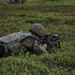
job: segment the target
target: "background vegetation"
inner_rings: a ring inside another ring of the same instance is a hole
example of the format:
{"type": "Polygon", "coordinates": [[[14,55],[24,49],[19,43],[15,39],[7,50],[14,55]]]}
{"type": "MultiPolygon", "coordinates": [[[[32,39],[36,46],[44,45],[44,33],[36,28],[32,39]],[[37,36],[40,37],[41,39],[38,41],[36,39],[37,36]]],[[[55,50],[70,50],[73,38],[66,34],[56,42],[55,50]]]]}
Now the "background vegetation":
{"type": "Polygon", "coordinates": [[[53,53],[46,55],[46,54],[39,56],[34,55],[36,54],[31,55],[28,53],[24,54],[26,55],[22,55],[16,56],[17,57],[12,56],[5,58],[0,58],[0,75],[75,75],[75,0],[42,0],[27,0],[27,3],[20,5],[22,4],[0,4],[0,37],[6,35],[10,33],[21,31],[27,31],[31,25],[32,24],[37,22],[42,24],[47,28],[48,32],[49,33],[54,34],[52,33],[57,33],[61,35],[65,36],[65,38],[60,40],[61,41],[61,45],[62,49],[60,50],[58,50],[54,49],[53,53]]]}

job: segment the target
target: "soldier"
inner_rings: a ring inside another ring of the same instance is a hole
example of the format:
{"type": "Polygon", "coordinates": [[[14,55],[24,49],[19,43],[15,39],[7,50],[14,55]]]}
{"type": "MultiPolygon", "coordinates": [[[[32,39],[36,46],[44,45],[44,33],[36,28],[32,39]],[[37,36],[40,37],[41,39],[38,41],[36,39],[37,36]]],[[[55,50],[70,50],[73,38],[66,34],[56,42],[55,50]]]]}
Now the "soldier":
{"type": "Polygon", "coordinates": [[[45,30],[44,26],[40,25],[42,24],[36,23],[34,24],[30,27],[30,28],[29,32],[18,32],[10,34],[6,36],[1,37],[0,40],[0,57],[6,56],[14,54],[17,55],[15,54],[30,52],[30,53],[34,53],[38,55],[45,53],[48,53],[46,49],[47,49],[47,45],[46,44],[42,44],[41,46],[40,41],[42,39],[46,33],[46,28],[45,30]]]}

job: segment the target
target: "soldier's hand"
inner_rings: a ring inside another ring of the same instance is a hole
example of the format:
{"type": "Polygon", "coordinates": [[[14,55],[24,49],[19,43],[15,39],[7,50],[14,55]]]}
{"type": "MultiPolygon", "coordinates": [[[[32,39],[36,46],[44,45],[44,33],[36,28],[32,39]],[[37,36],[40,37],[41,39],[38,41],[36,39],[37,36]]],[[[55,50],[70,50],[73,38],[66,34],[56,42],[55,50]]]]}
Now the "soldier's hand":
{"type": "Polygon", "coordinates": [[[42,47],[47,50],[47,46],[48,48],[47,44],[42,44],[42,47]]]}

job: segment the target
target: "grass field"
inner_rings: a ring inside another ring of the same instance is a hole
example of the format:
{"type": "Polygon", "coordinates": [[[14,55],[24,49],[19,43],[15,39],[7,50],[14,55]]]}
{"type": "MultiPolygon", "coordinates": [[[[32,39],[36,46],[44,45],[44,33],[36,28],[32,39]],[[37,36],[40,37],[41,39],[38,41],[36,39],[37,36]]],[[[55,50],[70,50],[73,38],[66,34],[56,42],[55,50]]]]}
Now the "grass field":
{"type": "Polygon", "coordinates": [[[1,4],[0,7],[0,37],[6,35],[10,33],[21,31],[27,31],[31,25],[31,24],[36,23],[40,23],[44,25],[47,29],[48,33],[54,34],[52,33],[57,33],[64,36],[64,38],[59,41],[61,41],[61,45],[62,49],[60,50],[54,50],[53,53],[52,53],[48,55],[45,54],[40,56],[33,55],[29,55],[29,53],[24,54],[26,55],[22,55],[15,57],[11,56],[6,58],[0,58],[0,75],[75,75],[75,0],[63,0],[57,1],[35,0],[27,0],[27,3],[20,5],[22,4],[1,4]]]}

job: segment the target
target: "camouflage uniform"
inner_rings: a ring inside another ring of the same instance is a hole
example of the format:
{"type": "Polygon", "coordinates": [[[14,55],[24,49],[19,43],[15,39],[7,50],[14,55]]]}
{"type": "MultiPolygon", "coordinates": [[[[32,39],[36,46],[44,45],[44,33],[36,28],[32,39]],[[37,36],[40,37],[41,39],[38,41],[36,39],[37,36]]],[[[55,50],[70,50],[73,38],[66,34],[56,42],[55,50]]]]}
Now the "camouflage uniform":
{"type": "Polygon", "coordinates": [[[5,4],[9,4],[14,3],[22,4],[26,2],[26,0],[5,0],[1,3],[5,4]]]}
{"type": "Polygon", "coordinates": [[[0,40],[0,57],[3,56],[12,55],[10,54],[15,54],[24,53],[29,51],[29,52],[37,54],[48,53],[40,44],[40,43],[39,39],[37,35],[42,36],[44,36],[45,32],[46,32],[44,28],[43,30],[44,27],[42,25],[38,24],[33,24],[30,29],[30,32],[18,32],[10,34],[6,36],[1,37],[0,40]],[[40,33],[39,31],[40,28],[40,33]]]}

